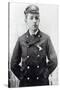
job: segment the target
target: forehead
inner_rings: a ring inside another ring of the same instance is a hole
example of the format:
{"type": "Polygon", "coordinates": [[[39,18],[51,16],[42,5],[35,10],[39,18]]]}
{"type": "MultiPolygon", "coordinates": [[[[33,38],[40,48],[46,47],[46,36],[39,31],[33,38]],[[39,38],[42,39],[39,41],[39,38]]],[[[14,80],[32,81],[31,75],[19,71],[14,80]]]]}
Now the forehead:
{"type": "Polygon", "coordinates": [[[30,17],[37,17],[35,16],[39,17],[39,14],[33,13],[28,13],[27,16],[30,17]]]}

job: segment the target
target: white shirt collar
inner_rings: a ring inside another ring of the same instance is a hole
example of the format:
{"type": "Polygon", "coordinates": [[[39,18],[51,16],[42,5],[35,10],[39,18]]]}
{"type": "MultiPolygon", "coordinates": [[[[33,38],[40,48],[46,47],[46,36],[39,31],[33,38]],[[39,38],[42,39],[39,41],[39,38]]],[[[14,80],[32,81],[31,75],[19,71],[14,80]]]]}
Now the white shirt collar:
{"type": "Polygon", "coordinates": [[[30,35],[36,35],[38,32],[38,28],[37,31],[35,33],[31,33],[29,30],[30,35]]]}

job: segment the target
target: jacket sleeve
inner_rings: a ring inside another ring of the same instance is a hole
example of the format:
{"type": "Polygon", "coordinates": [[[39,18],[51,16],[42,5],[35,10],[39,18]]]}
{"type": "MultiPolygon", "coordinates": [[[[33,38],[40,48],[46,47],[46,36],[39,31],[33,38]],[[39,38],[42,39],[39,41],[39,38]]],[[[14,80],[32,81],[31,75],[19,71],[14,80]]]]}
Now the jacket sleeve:
{"type": "Polygon", "coordinates": [[[21,61],[21,56],[22,50],[21,49],[20,40],[18,39],[15,46],[11,60],[11,69],[12,71],[16,76],[19,80],[21,75],[21,69],[20,71],[21,68],[19,64],[21,61]]]}
{"type": "Polygon", "coordinates": [[[53,72],[57,65],[57,58],[56,53],[52,44],[50,37],[48,38],[47,47],[47,55],[49,62],[48,61],[48,66],[49,74],[51,74],[53,72]]]}

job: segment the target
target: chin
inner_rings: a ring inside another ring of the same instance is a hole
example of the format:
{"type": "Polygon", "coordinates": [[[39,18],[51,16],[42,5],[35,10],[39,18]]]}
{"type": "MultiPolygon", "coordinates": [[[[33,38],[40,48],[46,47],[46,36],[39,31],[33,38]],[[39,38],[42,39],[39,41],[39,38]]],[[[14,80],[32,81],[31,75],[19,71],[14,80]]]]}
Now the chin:
{"type": "Polygon", "coordinates": [[[33,31],[37,31],[38,28],[34,28],[33,31]]]}

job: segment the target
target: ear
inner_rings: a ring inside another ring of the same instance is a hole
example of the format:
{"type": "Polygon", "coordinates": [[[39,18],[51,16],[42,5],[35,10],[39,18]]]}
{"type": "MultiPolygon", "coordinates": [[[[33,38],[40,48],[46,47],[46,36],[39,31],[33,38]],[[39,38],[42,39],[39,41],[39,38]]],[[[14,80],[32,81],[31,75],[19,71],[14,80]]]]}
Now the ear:
{"type": "Polygon", "coordinates": [[[27,19],[25,18],[24,20],[26,24],[27,20],[27,19]]]}
{"type": "Polygon", "coordinates": [[[40,23],[40,19],[39,17],[39,21],[40,23]]]}

